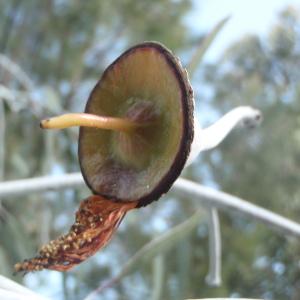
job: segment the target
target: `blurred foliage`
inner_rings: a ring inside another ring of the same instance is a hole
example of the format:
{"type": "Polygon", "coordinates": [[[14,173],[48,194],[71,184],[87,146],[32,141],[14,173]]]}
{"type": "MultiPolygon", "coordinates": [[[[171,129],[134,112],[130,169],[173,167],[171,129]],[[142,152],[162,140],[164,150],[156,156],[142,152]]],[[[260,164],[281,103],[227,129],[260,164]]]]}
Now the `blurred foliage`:
{"type": "MultiPolygon", "coordinates": [[[[37,125],[41,118],[66,111],[82,111],[90,91],[106,66],[124,50],[133,44],[146,40],[157,40],[170,48],[178,55],[190,52],[195,40],[206,41],[193,35],[184,18],[192,8],[192,0],[116,1],[45,0],[12,0],[0,2],[0,52],[22,67],[29,78],[15,76],[0,64],[0,161],[3,162],[1,149],[5,149],[4,164],[0,164],[0,174],[5,180],[78,171],[77,150],[77,131],[41,132],[37,125]],[[1,92],[5,86],[17,97],[2,96],[1,92]]],[[[195,211],[200,206],[194,199],[176,199],[169,196],[146,208],[129,214],[119,229],[118,234],[105,249],[67,274],[48,271],[15,278],[55,299],[82,299],[100,284],[122,271],[122,266],[130,265],[133,254],[137,252],[138,262],[129,274],[112,287],[104,290],[98,299],[176,299],[238,295],[250,297],[264,297],[270,299],[296,299],[300,293],[299,270],[299,243],[235,215],[229,217],[222,214],[223,266],[223,285],[219,288],[208,287],[205,283],[208,261],[207,230],[204,217],[195,234],[189,234],[195,225],[195,211]],[[154,254],[163,252],[153,260],[143,258],[143,247],[149,240],[166,236],[166,243],[158,244],[154,254]],[[177,224],[189,224],[187,230],[176,233],[177,224]],[[170,240],[178,244],[170,248],[170,240]],[[164,233],[174,227],[175,231],[164,233]]],[[[202,73],[204,77],[203,83],[210,93],[195,96],[206,100],[213,110],[221,114],[237,105],[251,104],[263,110],[265,119],[262,127],[256,132],[235,131],[219,150],[203,155],[199,163],[186,172],[187,177],[204,181],[208,178],[224,190],[251,200],[296,220],[299,213],[299,179],[297,173],[299,166],[299,97],[300,16],[297,10],[289,8],[282,12],[267,38],[262,39],[256,36],[246,37],[225,51],[223,58],[214,65],[207,65],[202,73]]],[[[73,221],[78,202],[90,193],[87,189],[23,196],[18,199],[4,199],[0,204],[0,262],[2,275],[11,276],[13,263],[34,254],[39,245],[65,232],[73,221]]],[[[218,32],[223,22],[214,29],[218,32]]],[[[201,57],[203,49],[198,48],[201,57]]]]}
{"type": "MultiPolygon", "coordinates": [[[[299,126],[300,100],[300,11],[292,7],[287,7],[278,17],[276,24],[271,28],[267,37],[263,39],[253,35],[244,37],[225,51],[223,56],[217,64],[207,66],[204,75],[207,83],[212,92],[208,101],[220,115],[234,106],[249,104],[262,110],[264,118],[261,128],[247,134],[242,130],[234,131],[218,150],[205,155],[203,159],[211,172],[213,180],[225,191],[245,198],[297,221],[300,213],[300,187],[299,182],[300,154],[299,126]]],[[[264,297],[271,299],[298,299],[300,292],[300,272],[298,263],[300,246],[296,240],[272,234],[269,230],[251,222],[243,220],[236,216],[224,217],[222,230],[225,250],[223,263],[224,271],[224,283],[231,291],[246,297],[245,291],[252,291],[246,295],[254,298],[264,297]]]]}

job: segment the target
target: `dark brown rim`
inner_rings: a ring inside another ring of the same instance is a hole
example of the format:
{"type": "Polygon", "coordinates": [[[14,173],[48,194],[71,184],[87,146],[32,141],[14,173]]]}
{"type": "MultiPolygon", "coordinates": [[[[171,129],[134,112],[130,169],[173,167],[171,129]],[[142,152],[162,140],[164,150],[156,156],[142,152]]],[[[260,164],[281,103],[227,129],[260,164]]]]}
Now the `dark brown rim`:
{"type": "MultiPolygon", "coordinates": [[[[194,135],[194,109],[193,92],[188,79],[186,72],[182,67],[179,61],[169,50],[159,43],[155,42],[145,42],[130,48],[115,60],[112,64],[107,67],[102,76],[93,89],[90,95],[85,108],[85,112],[88,110],[91,97],[96,89],[100,88],[102,82],[106,78],[107,74],[118,62],[137,50],[144,49],[155,49],[165,57],[167,62],[173,71],[178,81],[181,92],[181,102],[183,110],[183,129],[182,138],[179,149],[173,162],[169,170],[162,178],[155,188],[148,194],[138,199],[132,199],[138,201],[137,207],[145,206],[158,199],[169,190],[174,182],[179,176],[184,166],[189,154],[194,135]]],[[[79,162],[83,177],[87,185],[92,191],[92,193],[108,197],[105,195],[101,194],[93,189],[83,171],[83,168],[81,164],[81,145],[80,141],[84,133],[80,127],[79,136],[79,143],[78,148],[79,162]]],[[[107,199],[114,201],[124,201],[124,199],[107,199]]]]}

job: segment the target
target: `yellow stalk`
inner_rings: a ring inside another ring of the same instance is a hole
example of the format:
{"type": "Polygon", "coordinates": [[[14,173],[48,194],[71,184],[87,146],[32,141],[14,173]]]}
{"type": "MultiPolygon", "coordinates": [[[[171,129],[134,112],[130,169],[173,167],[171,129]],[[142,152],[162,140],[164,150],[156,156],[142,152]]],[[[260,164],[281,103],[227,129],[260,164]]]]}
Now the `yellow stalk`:
{"type": "Polygon", "coordinates": [[[60,116],[42,120],[40,123],[41,128],[46,129],[61,129],[76,126],[92,127],[96,128],[112,130],[121,131],[130,131],[139,127],[143,125],[125,118],[119,118],[103,116],[99,116],[91,114],[83,113],[72,113],[68,114],[64,114],[60,116]]]}

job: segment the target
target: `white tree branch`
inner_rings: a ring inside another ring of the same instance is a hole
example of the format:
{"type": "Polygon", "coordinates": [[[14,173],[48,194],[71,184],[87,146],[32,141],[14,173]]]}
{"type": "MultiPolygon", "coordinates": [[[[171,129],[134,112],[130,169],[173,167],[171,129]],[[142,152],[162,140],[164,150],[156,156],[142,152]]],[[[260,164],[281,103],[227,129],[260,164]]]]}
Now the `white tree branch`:
{"type": "Polygon", "coordinates": [[[0,66],[5,69],[12,74],[27,91],[29,91],[33,89],[34,85],[32,81],[28,75],[21,69],[21,67],[6,56],[2,54],[0,54],[0,66]]]}
{"type": "MultiPolygon", "coordinates": [[[[246,216],[253,218],[275,228],[276,229],[288,234],[298,237],[300,237],[300,224],[286,218],[261,207],[229,194],[209,188],[188,180],[180,178],[175,182],[172,191],[179,195],[186,197],[196,198],[204,205],[210,207],[216,207],[231,212],[235,211],[241,213],[246,216]]],[[[0,198],[14,197],[31,193],[63,189],[68,188],[81,187],[85,186],[81,173],[73,173],[59,176],[49,176],[5,182],[0,183],[0,198]]]]}
{"type": "Polygon", "coordinates": [[[49,299],[40,295],[21,285],[1,275],[0,276],[0,299],[13,300],[45,300],[49,299]]]}
{"type": "Polygon", "coordinates": [[[280,215],[258,206],[242,199],[226,193],[209,188],[188,180],[181,178],[174,183],[173,190],[177,194],[186,197],[197,198],[203,205],[208,206],[216,207],[229,212],[238,212],[254,219],[260,221],[285,233],[298,237],[300,237],[300,224],[293,221],[280,215]]]}
{"type": "Polygon", "coordinates": [[[38,192],[59,190],[68,188],[81,187],[85,186],[81,173],[73,173],[69,174],[56,176],[47,176],[28,179],[25,179],[13,181],[9,181],[0,183],[0,198],[14,197],[28,194],[38,192]]]}
{"type": "Polygon", "coordinates": [[[215,286],[220,286],[222,281],[221,278],[221,242],[220,223],[219,221],[218,210],[212,207],[208,209],[208,219],[209,241],[209,272],[206,277],[206,281],[208,285],[215,286]]]}
{"type": "Polygon", "coordinates": [[[5,144],[6,140],[5,139],[6,123],[6,119],[4,105],[3,100],[2,102],[0,98],[0,180],[2,180],[3,179],[5,162],[5,144]]]}

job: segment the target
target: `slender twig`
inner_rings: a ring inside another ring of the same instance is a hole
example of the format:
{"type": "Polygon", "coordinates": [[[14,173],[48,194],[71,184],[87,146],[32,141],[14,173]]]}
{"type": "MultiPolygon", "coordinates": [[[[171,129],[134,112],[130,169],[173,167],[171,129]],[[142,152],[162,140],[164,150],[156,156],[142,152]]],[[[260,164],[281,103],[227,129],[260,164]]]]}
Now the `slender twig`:
{"type": "Polygon", "coordinates": [[[204,213],[200,210],[198,210],[188,219],[180,224],[174,227],[170,230],[156,237],[146,244],[141,248],[128,260],[114,277],[100,285],[97,289],[93,290],[84,300],[92,300],[104,290],[118,283],[124,276],[128,274],[137,266],[142,262],[149,260],[155,257],[158,253],[162,253],[168,250],[176,243],[185,238],[187,234],[192,232],[201,221],[201,217],[204,213]]]}
{"type": "Polygon", "coordinates": [[[0,198],[14,197],[33,193],[38,192],[58,190],[69,188],[73,188],[77,186],[82,187],[84,186],[84,182],[81,173],[73,173],[69,174],[56,176],[48,176],[40,177],[29,179],[25,179],[13,181],[9,181],[0,183],[0,198]]]}
{"type": "Polygon", "coordinates": [[[12,101],[14,101],[15,96],[13,92],[8,88],[7,87],[0,84],[0,98],[6,101],[8,101],[9,105],[12,101]]]}
{"type": "Polygon", "coordinates": [[[0,54],[0,66],[5,69],[13,75],[25,89],[25,90],[30,91],[33,89],[34,85],[32,81],[28,75],[22,70],[20,66],[4,55],[2,54],[0,54]]]}
{"type": "MultiPolygon", "coordinates": [[[[293,236],[300,237],[300,224],[286,218],[280,215],[239,198],[223,192],[212,189],[182,178],[179,178],[175,183],[172,190],[174,192],[185,197],[197,198],[203,205],[217,207],[220,209],[232,212],[238,212],[255,219],[293,236]]],[[[58,176],[49,176],[13,181],[9,181],[0,183],[0,198],[17,197],[15,196],[30,194],[36,192],[42,192],[51,190],[55,190],[78,187],[84,187],[84,182],[81,173],[72,173],[58,176]]]]}
{"type": "Polygon", "coordinates": [[[153,259],[153,274],[152,278],[153,282],[153,286],[152,291],[151,300],[159,300],[162,298],[162,294],[164,283],[165,262],[165,258],[164,255],[160,254],[153,259]]]}
{"type": "Polygon", "coordinates": [[[209,285],[214,286],[221,286],[221,240],[220,225],[218,213],[217,209],[213,207],[208,209],[208,218],[209,240],[209,272],[206,277],[206,281],[209,285]]]}
{"type": "Polygon", "coordinates": [[[27,96],[28,96],[26,92],[21,92],[21,91],[10,88],[8,88],[5,86],[0,84],[0,101],[5,101],[9,107],[12,111],[18,111],[21,109],[19,108],[24,108],[26,105],[25,101],[22,99],[26,99],[26,103],[27,101],[27,96]]]}
{"type": "Polygon", "coordinates": [[[3,101],[0,98],[0,180],[2,180],[3,179],[5,163],[5,128],[6,123],[4,105],[3,101]]]}
{"type": "Polygon", "coordinates": [[[242,199],[221,191],[218,191],[213,189],[182,178],[180,178],[174,183],[173,190],[177,195],[181,195],[185,197],[197,198],[203,205],[216,207],[229,212],[239,212],[258,221],[260,221],[284,233],[292,235],[296,237],[300,237],[300,224],[264,208],[258,206],[242,199]]]}

